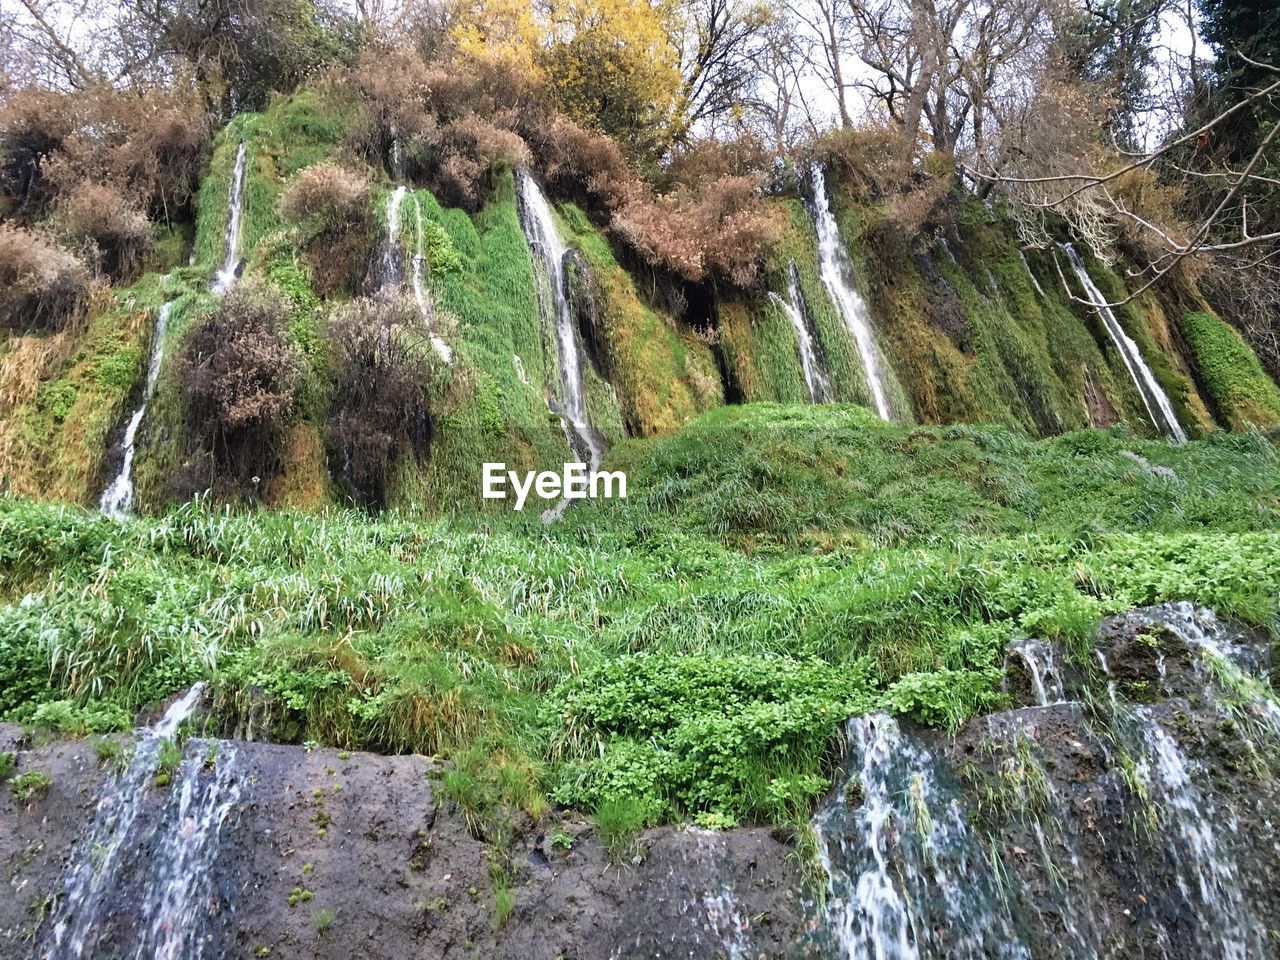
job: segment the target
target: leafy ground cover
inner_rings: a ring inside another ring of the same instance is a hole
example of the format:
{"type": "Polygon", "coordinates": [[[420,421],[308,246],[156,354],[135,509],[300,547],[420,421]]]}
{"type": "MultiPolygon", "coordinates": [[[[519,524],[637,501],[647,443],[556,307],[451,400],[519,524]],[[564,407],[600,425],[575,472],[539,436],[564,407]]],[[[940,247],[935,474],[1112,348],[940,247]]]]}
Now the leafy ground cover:
{"type": "Polygon", "coordinates": [[[1000,708],[1004,649],[1018,632],[1056,637],[1084,661],[1099,617],[1141,604],[1185,597],[1266,629],[1275,627],[1280,573],[1280,474],[1276,448],[1257,433],[1219,434],[1178,447],[1113,431],[1082,431],[1039,442],[999,427],[894,427],[857,408],[761,405],[714,410],[672,437],[624,444],[610,460],[631,475],[628,500],[580,504],[552,528],[521,514],[424,520],[404,514],[231,512],[193,503],[160,517],[115,521],[78,509],[0,498],[0,718],[56,726],[78,733],[117,728],[136,710],[204,677],[215,684],[217,717],[228,726],[251,716],[281,738],[387,751],[419,751],[455,761],[441,788],[482,821],[500,807],[539,813],[549,800],[593,811],[615,826],[693,818],[709,824],[802,818],[829,781],[834,733],[849,714],[882,707],[928,724],[955,726],[973,714],[1000,708]]]}

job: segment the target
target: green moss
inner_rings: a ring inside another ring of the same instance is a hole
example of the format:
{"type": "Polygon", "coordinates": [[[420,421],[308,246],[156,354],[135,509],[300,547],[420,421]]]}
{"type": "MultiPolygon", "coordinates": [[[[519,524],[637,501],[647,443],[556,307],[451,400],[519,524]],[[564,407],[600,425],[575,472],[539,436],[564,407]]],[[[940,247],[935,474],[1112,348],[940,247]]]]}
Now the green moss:
{"type": "Polygon", "coordinates": [[[12,438],[11,459],[5,469],[11,490],[63,501],[89,504],[101,494],[103,463],[113,439],[141,389],[150,350],[151,332],[158,309],[166,295],[160,275],[146,274],[130,287],[118,290],[105,307],[93,315],[68,356],[51,371],[30,402],[8,410],[6,428],[12,438]]]}
{"type": "Polygon", "coordinates": [[[585,215],[573,205],[564,205],[558,226],[565,241],[579,251],[591,270],[599,293],[599,302],[612,382],[616,400],[603,382],[588,383],[589,408],[612,443],[622,438],[621,419],[640,435],[670,432],[693,418],[698,413],[723,401],[717,366],[708,345],[644,299],[631,276],[619,264],[603,235],[592,226],[585,215]],[[620,407],[620,414],[608,415],[610,406],[620,407]]]}
{"type": "Polygon", "coordinates": [[[1224,425],[1238,430],[1250,425],[1269,430],[1280,427],[1280,390],[1266,373],[1256,356],[1239,334],[1217,317],[1207,312],[1191,312],[1183,315],[1179,329],[1191,352],[1197,374],[1224,425]]]}

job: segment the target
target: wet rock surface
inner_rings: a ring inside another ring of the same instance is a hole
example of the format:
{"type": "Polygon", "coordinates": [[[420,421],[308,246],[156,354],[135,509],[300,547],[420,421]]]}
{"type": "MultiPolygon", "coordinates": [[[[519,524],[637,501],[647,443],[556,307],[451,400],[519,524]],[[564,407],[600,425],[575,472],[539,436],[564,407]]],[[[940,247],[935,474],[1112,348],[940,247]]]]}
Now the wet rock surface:
{"type": "MultiPolygon", "coordinates": [[[[694,829],[649,830],[637,840],[635,864],[614,864],[585,821],[553,816],[540,826],[524,823],[509,846],[508,881],[515,900],[510,914],[499,926],[490,846],[470,834],[463,817],[433,793],[433,764],[423,759],[219,740],[212,764],[192,763],[195,778],[206,784],[220,762],[231,764],[241,784],[240,799],[216,833],[215,855],[202,869],[196,900],[206,932],[174,957],[398,958],[404,956],[546,958],[778,956],[799,939],[805,916],[792,846],[764,828],[715,833],[694,829]]],[[[18,772],[42,768],[53,780],[48,795],[21,806],[6,790],[0,797],[0,862],[8,885],[0,903],[0,957],[70,956],[53,938],[60,912],[53,896],[67,884],[68,871],[79,858],[99,856],[84,843],[100,792],[111,788],[113,775],[86,741],[23,745],[19,727],[2,726],[0,749],[20,749],[18,772]]],[[[104,885],[109,892],[86,957],[133,956],[133,945],[155,918],[139,916],[146,894],[139,881],[157,872],[158,858],[176,854],[161,847],[162,830],[121,857],[122,868],[104,885]]],[[[146,783],[139,820],[173,818],[174,798],[185,789],[182,778],[167,786],[146,783]]],[[[211,741],[188,741],[188,759],[204,757],[211,741]]],[[[193,827],[178,820],[176,846],[189,841],[193,827]]]]}
{"type": "Polygon", "coordinates": [[[66,915],[74,868],[83,861],[115,863],[90,922],[85,957],[134,956],[137,943],[159,945],[146,956],[372,958],[413,956],[533,958],[984,957],[1245,958],[1280,956],[1280,834],[1280,708],[1260,684],[1271,668],[1265,637],[1226,626],[1188,605],[1165,605],[1106,620],[1087,664],[1038,643],[1011,647],[1009,696],[1021,706],[972,721],[955,736],[876,714],[849,722],[844,766],[814,824],[829,886],[823,899],[807,883],[824,875],[789,831],[750,828],[721,831],[667,828],[645,832],[622,864],[610,860],[589,822],[561,812],[514,824],[502,858],[435,789],[440,771],[428,760],[228,740],[190,740],[171,784],[159,786],[148,769],[137,799],[139,824],[115,861],[85,838],[101,837],[102,801],[127,778],[85,741],[31,744],[16,727],[0,727],[0,750],[17,750],[16,774],[42,769],[52,780],[47,795],[24,802],[0,790],[0,957],[71,957],[53,934],[66,915]],[[165,927],[181,917],[194,937],[175,942],[165,927]],[[219,775],[238,786],[231,806],[216,788],[219,775]],[[511,891],[510,909],[498,907],[502,885],[511,891]]]}

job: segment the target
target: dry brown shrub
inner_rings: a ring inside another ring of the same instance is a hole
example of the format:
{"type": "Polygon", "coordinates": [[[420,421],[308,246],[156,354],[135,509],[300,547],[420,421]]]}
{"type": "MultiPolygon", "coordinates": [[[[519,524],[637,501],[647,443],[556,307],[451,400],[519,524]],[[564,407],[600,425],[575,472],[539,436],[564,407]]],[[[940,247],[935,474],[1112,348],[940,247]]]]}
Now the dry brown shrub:
{"type": "Polygon", "coordinates": [[[92,291],[89,273],[75,257],[33,232],[22,228],[0,223],[0,327],[12,330],[61,330],[82,317],[92,291]]]}
{"type": "Polygon", "coordinates": [[[835,172],[844,188],[855,198],[876,199],[904,187],[910,173],[900,164],[902,135],[895,129],[884,125],[853,128],[837,128],[826,134],[814,147],[814,159],[826,169],[835,172]]]}
{"type": "Polygon", "coordinates": [[[378,507],[386,503],[387,487],[397,462],[405,455],[425,460],[433,434],[427,389],[431,373],[430,347],[417,306],[409,299],[358,299],[336,310],[329,323],[330,354],[335,395],[328,431],[347,480],[366,504],[378,507]]]}
{"type": "Polygon", "coordinates": [[[441,128],[438,145],[439,165],[433,179],[435,187],[445,202],[472,210],[477,209],[495,175],[529,163],[529,151],[521,137],[510,128],[515,118],[501,112],[492,119],[484,119],[474,114],[468,114],[441,128]]]}
{"type": "Polygon", "coordinates": [[[648,189],[631,169],[620,147],[611,139],[603,134],[587,130],[563,115],[555,114],[522,126],[522,132],[532,148],[547,183],[559,192],[579,196],[597,211],[613,211],[647,194],[648,189]]]}
{"type": "Polygon", "coordinates": [[[613,227],[648,263],[673,272],[695,283],[712,277],[746,289],[756,282],[765,255],[781,234],[782,227],[773,208],[760,195],[758,178],[750,176],[726,176],[702,185],[696,192],[682,190],[656,199],[631,202],[615,216],[613,227]]]}
{"type": "Polygon", "coordinates": [[[178,368],[189,438],[194,456],[208,456],[214,464],[214,489],[227,483],[252,496],[261,480],[272,474],[278,458],[278,443],[292,411],[302,372],[300,356],[286,334],[291,311],[288,301],[273,287],[245,283],[231,291],[209,315],[196,324],[186,338],[178,368]]]}
{"type": "Polygon", "coordinates": [[[751,134],[743,134],[728,140],[704,139],[695,141],[674,155],[663,173],[663,182],[667,189],[679,187],[696,190],[704,183],[732,176],[747,176],[771,169],[774,153],[757,137],[751,134]]]}
{"type": "Polygon", "coordinates": [[[210,121],[196,90],[177,83],[172,88],[151,90],[140,95],[108,88],[96,88],[66,96],[65,106],[75,121],[75,130],[65,137],[47,167],[47,175],[60,194],[69,194],[85,184],[113,184],[129,202],[153,216],[171,216],[189,201],[197,188],[202,162],[211,137],[210,121]]]}
{"type": "Polygon", "coordinates": [[[44,205],[53,195],[53,186],[43,175],[43,167],[63,142],[76,128],[78,123],[70,100],[66,95],[34,87],[28,87],[6,98],[0,105],[0,194],[4,199],[4,208],[15,215],[44,205]]]}
{"type": "Polygon", "coordinates": [[[134,274],[151,246],[152,240],[150,225],[146,217],[129,203],[116,188],[103,184],[83,183],[74,188],[61,203],[61,210],[66,229],[72,238],[87,242],[100,269],[113,278],[124,279],[134,274]]]}
{"type": "Polygon", "coordinates": [[[285,221],[323,233],[340,234],[352,230],[364,229],[368,222],[369,182],[366,173],[332,163],[322,162],[302,169],[282,193],[278,205],[278,211],[285,221]]]}

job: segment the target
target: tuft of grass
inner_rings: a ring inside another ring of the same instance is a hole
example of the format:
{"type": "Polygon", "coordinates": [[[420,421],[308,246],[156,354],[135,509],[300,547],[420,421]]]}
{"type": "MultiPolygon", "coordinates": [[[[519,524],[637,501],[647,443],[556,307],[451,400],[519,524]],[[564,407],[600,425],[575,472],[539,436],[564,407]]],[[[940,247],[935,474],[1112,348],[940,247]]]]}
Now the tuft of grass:
{"type": "Polygon", "coordinates": [[[631,796],[620,796],[600,803],[595,812],[594,821],[597,835],[613,860],[619,862],[633,858],[636,852],[635,843],[638,833],[651,822],[654,811],[651,803],[644,799],[631,796]]]}
{"type": "Polygon", "coordinates": [[[52,779],[45,771],[33,770],[13,777],[9,780],[10,792],[19,803],[26,804],[47,794],[52,784],[52,779]]]}
{"type": "Polygon", "coordinates": [[[324,908],[316,913],[313,917],[313,925],[318,937],[326,937],[331,930],[336,919],[336,910],[332,908],[324,908]]]}
{"type": "Polygon", "coordinates": [[[154,770],[154,782],[157,787],[164,787],[170,785],[175,775],[180,769],[184,753],[182,745],[174,739],[166,739],[160,743],[154,770]]]}

